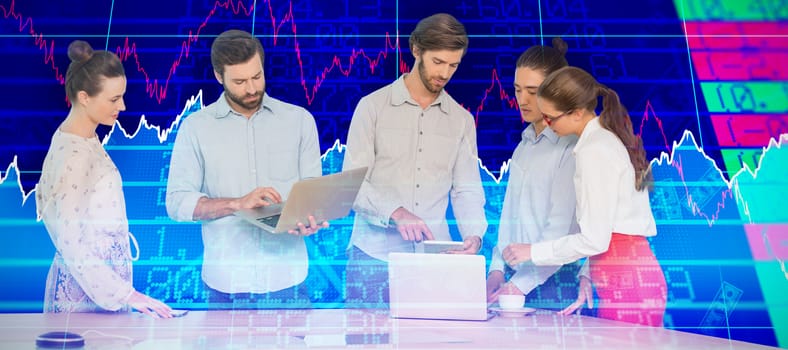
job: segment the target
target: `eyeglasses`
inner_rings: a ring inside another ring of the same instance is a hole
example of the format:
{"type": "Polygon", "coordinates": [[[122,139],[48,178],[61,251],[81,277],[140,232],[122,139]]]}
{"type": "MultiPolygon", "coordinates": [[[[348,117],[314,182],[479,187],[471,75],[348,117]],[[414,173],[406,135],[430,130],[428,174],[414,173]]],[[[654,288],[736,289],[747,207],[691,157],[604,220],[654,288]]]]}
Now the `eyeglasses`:
{"type": "Polygon", "coordinates": [[[551,117],[543,113],[542,112],[542,117],[549,127],[550,126],[557,120],[567,115],[570,111],[567,111],[555,117],[551,117]]]}

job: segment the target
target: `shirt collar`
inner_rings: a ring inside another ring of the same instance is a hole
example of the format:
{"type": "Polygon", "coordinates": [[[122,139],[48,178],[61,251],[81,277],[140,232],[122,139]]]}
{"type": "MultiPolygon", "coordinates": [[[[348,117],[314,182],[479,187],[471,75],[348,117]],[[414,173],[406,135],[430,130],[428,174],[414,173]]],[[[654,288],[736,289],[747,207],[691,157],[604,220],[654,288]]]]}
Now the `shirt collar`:
{"type": "Polygon", "coordinates": [[[578,149],[582,148],[583,145],[590,136],[589,135],[602,128],[599,122],[599,117],[594,117],[586,124],[578,139],[578,140],[573,150],[576,152],[578,149]]]}
{"type": "Polygon", "coordinates": [[[550,127],[546,127],[537,137],[533,124],[529,124],[529,126],[523,131],[521,135],[523,140],[532,143],[537,143],[544,139],[554,144],[558,143],[559,137],[550,127]]]}
{"type": "MultiPolygon", "coordinates": [[[[225,92],[222,93],[216,102],[216,118],[223,118],[233,114],[237,115],[241,115],[241,114],[233,110],[230,106],[225,96],[225,92]]],[[[263,96],[263,101],[261,107],[255,114],[259,113],[261,109],[266,109],[274,114],[274,107],[272,99],[265,92],[263,96]]]]}
{"type": "MultiPolygon", "coordinates": [[[[408,74],[402,74],[392,85],[392,93],[391,104],[394,106],[398,106],[407,103],[418,106],[418,104],[411,96],[405,84],[404,79],[408,74]]],[[[436,99],[430,106],[434,106],[437,105],[440,110],[445,114],[449,114],[448,107],[448,103],[447,99],[449,98],[448,93],[443,88],[436,99]]]]}

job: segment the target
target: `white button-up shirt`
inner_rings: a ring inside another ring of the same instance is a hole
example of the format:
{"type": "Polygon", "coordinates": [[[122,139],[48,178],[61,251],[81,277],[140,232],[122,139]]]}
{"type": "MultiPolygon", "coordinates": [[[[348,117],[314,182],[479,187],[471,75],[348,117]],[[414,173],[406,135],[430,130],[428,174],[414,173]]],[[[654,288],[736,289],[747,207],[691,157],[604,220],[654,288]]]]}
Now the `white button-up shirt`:
{"type": "MultiPolygon", "coordinates": [[[[188,116],[181,124],[173,147],[167,188],[166,205],[169,216],[178,221],[191,221],[197,202],[201,197],[216,198],[236,198],[244,196],[257,187],[273,187],[286,199],[293,184],[300,179],[321,176],[322,172],[318,136],[315,122],[311,114],[303,108],[282,102],[265,94],[261,108],[250,119],[232,110],[222,94],[216,102],[188,116]]],[[[287,234],[271,234],[234,215],[201,222],[204,247],[202,278],[208,286],[225,293],[262,293],[280,290],[299,284],[306,278],[308,266],[307,252],[303,238],[287,234]]]]}
{"type": "Polygon", "coordinates": [[[637,191],[635,187],[635,174],[627,150],[615,134],[600,125],[597,117],[587,123],[574,149],[576,160],[576,172],[574,178],[577,200],[577,216],[580,232],[554,240],[535,243],[532,247],[532,261],[538,265],[555,265],[568,263],[584,257],[593,256],[607,251],[613,232],[631,235],[652,236],[656,235],[656,225],[650,206],[648,190],[637,191]]]}
{"type": "Polygon", "coordinates": [[[388,252],[414,252],[413,242],[403,240],[394,226],[389,224],[391,214],[400,206],[422,218],[431,230],[436,240],[451,240],[445,212],[450,198],[460,233],[464,238],[473,235],[484,236],[487,226],[484,210],[485,198],[481,182],[474,121],[471,115],[444,91],[424,110],[410,95],[402,78],[362,98],[356,108],[349,129],[343,170],[367,166],[369,170],[354,205],[356,213],[351,243],[375,259],[386,260],[388,252]]]}
{"type": "MultiPolygon", "coordinates": [[[[509,176],[499,224],[498,243],[492,254],[490,271],[504,271],[505,264],[501,252],[511,243],[532,243],[560,238],[577,231],[575,221],[575,195],[573,179],[575,171],[575,161],[572,151],[577,141],[577,137],[573,135],[560,137],[547,127],[537,137],[533,125],[529,125],[522,133],[522,140],[517,146],[509,163],[509,176]]],[[[515,266],[516,272],[510,279],[525,295],[543,283],[560,268],[560,265],[552,266],[535,266],[531,261],[515,266]]]]}

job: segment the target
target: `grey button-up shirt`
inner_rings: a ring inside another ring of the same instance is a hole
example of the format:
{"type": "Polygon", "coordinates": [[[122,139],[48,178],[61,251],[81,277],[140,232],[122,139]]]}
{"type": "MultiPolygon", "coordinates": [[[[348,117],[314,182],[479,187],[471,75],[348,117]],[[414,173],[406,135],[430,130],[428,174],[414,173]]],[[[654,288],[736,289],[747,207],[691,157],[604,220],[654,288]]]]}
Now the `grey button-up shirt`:
{"type": "MultiPolygon", "coordinates": [[[[244,196],[257,187],[273,187],[286,199],[293,184],[300,179],[322,175],[319,144],[315,121],[311,114],[303,108],[280,101],[264,94],[262,107],[249,119],[232,110],[223,95],[214,103],[190,115],[181,122],[173,148],[167,188],[166,205],[169,216],[178,221],[191,221],[197,202],[201,197],[216,198],[236,198],[244,196]]],[[[285,234],[270,234],[238,217],[232,215],[202,222],[204,250],[202,277],[208,286],[226,293],[262,293],[284,289],[300,283],[306,278],[308,266],[307,252],[303,238],[285,234]]]]}
{"type": "Polygon", "coordinates": [[[463,238],[472,235],[484,236],[487,226],[484,210],[485,197],[481,183],[474,120],[471,115],[443,90],[427,109],[422,109],[409,94],[402,78],[362,98],[356,108],[349,129],[343,168],[348,169],[366,166],[370,168],[353,207],[357,213],[350,243],[376,259],[387,260],[388,252],[414,252],[414,243],[402,239],[395,227],[389,224],[391,215],[398,207],[403,207],[423,219],[437,240],[451,240],[445,213],[450,197],[459,230],[463,238]]]}

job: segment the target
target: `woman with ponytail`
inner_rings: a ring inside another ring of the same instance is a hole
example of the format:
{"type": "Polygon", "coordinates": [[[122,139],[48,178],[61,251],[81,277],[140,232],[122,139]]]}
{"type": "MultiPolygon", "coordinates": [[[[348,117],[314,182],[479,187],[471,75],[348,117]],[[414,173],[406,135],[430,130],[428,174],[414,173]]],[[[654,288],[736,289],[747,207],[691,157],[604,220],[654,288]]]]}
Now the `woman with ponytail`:
{"type": "MultiPolygon", "coordinates": [[[[576,67],[565,67],[549,75],[538,89],[537,100],[545,122],[559,135],[579,135],[574,151],[576,164],[574,179],[576,198],[576,215],[580,231],[558,239],[536,243],[525,249],[503,249],[503,259],[511,266],[530,260],[536,265],[551,265],[562,264],[588,257],[589,275],[599,297],[597,317],[662,327],[666,301],[666,282],[661,268],[652,251],[646,238],[657,235],[655,221],[650,207],[648,189],[651,183],[650,169],[640,137],[633,134],[631,121],[616,92],[598,83],[590,74],[576,67]],[[595,113],[598,97],[602,97],[603,107],[599,117],[595,113]]],[[[581,290],[577,301],[561,312],[567,315],[587,301],[591,305],[589,280],[584,277],[581,281],[581,290]]]]}

